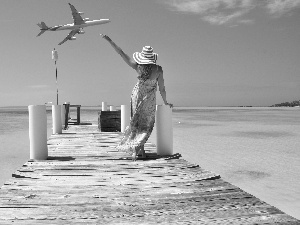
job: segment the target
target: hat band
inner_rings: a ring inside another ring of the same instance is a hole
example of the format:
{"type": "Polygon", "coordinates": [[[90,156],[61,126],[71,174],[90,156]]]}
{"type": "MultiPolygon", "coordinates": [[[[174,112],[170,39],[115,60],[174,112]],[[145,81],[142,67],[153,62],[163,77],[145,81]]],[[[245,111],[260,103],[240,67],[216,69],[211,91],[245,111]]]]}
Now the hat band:
{"type": "Polygon", "coordinates": [[[140,64],[156,64],[156,60],[158,58],[154,55],[153,55],[150,57],[144,57],[142,54],[142,53],[135,52],[137,53],[133,54],[133,57],[136,62],[140,64]]]}
{"type": "Polygon", "coordinates": [[[142,52],[141,55],[143,57],[149,59],[155,59],[155,57],[156,59],[155,54],[151,53],[153,54],[146,54],[142,52]]]}

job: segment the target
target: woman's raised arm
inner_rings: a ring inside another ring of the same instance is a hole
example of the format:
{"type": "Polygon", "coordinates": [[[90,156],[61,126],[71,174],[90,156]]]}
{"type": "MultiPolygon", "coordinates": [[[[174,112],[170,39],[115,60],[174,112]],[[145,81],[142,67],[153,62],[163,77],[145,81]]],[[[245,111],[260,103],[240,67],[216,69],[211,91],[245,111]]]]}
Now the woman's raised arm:
{"type": "Polygon", "coordinates": [[[122,49],[113,42],[107,35],[101,34],[100,35],[101,37],[108,41],[115,50],[123,59],[129,66],[136,70],[137,66],[137,63],[126,54],[124,53],[122,49]]]}

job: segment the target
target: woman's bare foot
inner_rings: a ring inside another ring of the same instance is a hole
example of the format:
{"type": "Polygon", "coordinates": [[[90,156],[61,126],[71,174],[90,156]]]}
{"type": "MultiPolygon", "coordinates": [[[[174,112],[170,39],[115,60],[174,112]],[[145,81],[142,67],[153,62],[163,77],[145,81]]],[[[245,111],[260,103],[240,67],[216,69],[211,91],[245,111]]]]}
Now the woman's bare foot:
{"type": "Polygon", "coordinates": [[[141,156],[141,158],[146,158],[145,150],[144,149],[144,145],[140,147],[138,152],[138,156],[141,156]]]}
{"type": "Polygon", "coordinates": [[[135,151],[132,155],[132,161],[136,161],[137,157],[137,155],[135,151]]]}

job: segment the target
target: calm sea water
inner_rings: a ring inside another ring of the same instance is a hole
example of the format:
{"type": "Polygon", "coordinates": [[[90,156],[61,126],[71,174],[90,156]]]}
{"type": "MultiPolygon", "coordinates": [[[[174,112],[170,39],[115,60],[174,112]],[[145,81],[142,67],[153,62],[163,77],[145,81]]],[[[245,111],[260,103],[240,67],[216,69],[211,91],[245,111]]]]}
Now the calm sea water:
{"type": "MultiPolygon", "coordinates": [[[[181,153],[186,160],[199,165],[204,168],[220,174],[222,178],[276,207],[288,214],[300,219],[300,108],[212,108],[174,108],[173,114],[174,153],[181,153]]],[[[11,177],[12,173],[22,166],[29,159],[28,116],[28,112],[26,107],[0,108],[0,186],[11,177]]],[[[81,111],[82,121],[97,123],[98,108],[83,108],[81,111]]],[[[48,122],[48,136],[51,136],[51,111],[47,110],[48,122]]],[[[151,142],[156,143],[155,128],[150,138],[151,142]]]]}

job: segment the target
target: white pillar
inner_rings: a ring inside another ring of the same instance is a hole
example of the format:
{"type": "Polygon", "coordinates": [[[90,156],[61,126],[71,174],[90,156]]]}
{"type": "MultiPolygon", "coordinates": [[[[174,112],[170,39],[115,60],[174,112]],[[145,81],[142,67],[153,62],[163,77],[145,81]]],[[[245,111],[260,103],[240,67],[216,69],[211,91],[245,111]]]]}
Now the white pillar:
{"type": "Polygon", "coordinates": [[[60,134],[62,133],[62,129],[61,114],[61,105],[52,105],[52,124],[53,134],[60,134]]]}
{"type": "Polygon", "coordinates": [[[129,125],[130,119],[130,107],[127,105],[121,105],[121,132],[125,132],[126,127],[129,125]]]}
{"type": "Polygon", "coordinates": [[[63,127],[65,124],[65,105],[62,105],[61,108],[61,121],[63,127]]]}
{"type": "Polygon", "coordinates": [[[110,111],[116,111],[115,106],[111,105],[110,107],[110,111]]]}
{"type": "Polygon", "coordinates": [[[107,102],[102,102],[102,111],[107,111],[107,102]]]}
{"type": "Polygon", "coordinates": [[[29,107],[28,105],[29,115],[29,129],[30,151],[30,159],[41,160],[46,160],[48,156],[47,139],[47,123],[46,106],[44,105],[30,105],[29,107]]]}
{"type": "Polygon", "coordinates": [[[173,153],[173,139],[172,118],[172,109],[170,106],[166,105],[157,105],[156,108],[156,135],[157,141],[156,139],[157,153],[159,155],[172,155],[173,153]]]}

